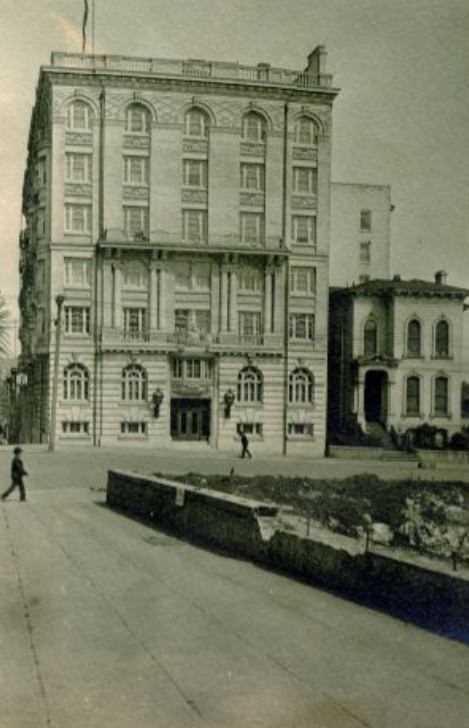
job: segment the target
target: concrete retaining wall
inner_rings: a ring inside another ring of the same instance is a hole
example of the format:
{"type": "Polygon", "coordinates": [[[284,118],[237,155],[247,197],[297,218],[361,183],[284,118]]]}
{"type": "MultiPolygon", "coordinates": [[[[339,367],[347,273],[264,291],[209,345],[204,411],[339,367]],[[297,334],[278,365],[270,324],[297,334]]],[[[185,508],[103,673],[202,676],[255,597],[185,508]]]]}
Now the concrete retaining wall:
{"type": "Polygon", "coordinates": [[[160,525],[164,529],[249,558],[314,583],[347,595],[362,602],[382,609],[403,618],[469,642],[469,581],[460,575],[439,570],[437,565],[427,568],[380,553],[357,553],[357,544],[352,538],[350,551],[316,540],[306,539],[279,530],[275,522],[280,508],[275,504],[264,503],[162,479],[123,471],[108,471],[107,505],[160,525]]]}

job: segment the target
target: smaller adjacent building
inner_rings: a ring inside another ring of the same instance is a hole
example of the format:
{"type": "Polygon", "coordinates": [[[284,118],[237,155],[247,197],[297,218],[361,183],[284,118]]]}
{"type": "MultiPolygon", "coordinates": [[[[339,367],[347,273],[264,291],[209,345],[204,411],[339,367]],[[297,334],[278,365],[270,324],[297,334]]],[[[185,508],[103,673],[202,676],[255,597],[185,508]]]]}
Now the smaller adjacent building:
{"type": "Polygon", "coordinates": [[[332,289],[330,294],[328,420],[329,432],[339,432],[358,424],[365,431],[370,431],[370,423],[377,423],[388,431],[404,435],[425,424],[440,432],[445,440],[469,423],[467,371],[463,356],[463,323],[464,301],[469,291],[446,284],[446,272],[436,272],[434,282],[414,279],[404,281],[397,274],[392,280],[374,279],[346,288],[332,289]]]}

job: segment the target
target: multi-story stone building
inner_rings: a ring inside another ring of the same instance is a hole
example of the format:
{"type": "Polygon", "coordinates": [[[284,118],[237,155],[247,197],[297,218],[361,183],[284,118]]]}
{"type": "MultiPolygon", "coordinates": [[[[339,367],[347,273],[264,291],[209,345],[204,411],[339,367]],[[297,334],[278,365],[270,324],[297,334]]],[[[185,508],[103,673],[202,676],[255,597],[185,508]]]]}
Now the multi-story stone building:
{"type": "Polygon", "coordinates": [[[336,92],[325,69],[325,49],[320,45],[310,54],[305,72],[287,71],[264,64],[248,67],[233,63],[54,54],[50,66],[41,68],[31,126],[24,190],[25,229],[21,236],[22,366],[28,374],[23,436],[30,441],[46,441],[56,414],[56,440],[86,442],[97,446],[130,441],[159,446],[186,439],[208,441],[213,448],[233,449],[241,429],[251,436],[258,451],[319,455],[324,452],[327,378],[327,322],[330,195],[331,111],[336,92]],[[55,336],[53,322],[58,316],[62,336],[55,336]],[[54,372],[59,374],[54,404],[54,372]]]}
{"type": "Polygon", "coordinates": [[[394,208],[391,202],[391,190],[390,186],[378,185],[332,182],[331,187],[331,223],[329,280],[331,286],[352,286],[374,278],[385,279],[390,277],[391,231],[391,213],[394,208]]]}
{"type": "Polygon", "coordinates": [[[348,288],[332,290],[330,300],[329,383],[329,432],[339,432],[357,424],[366,432],[375,423],[400,435],[413,431],[424,424],[440,432],[444,442],[469,423],[469,392],[467,360],[463,345],[463,327],[464,301],[469,291],[446,284],[446,273],[439,271],[434,282],[415,279],[403,280],[397,275],[391,280],[374,279],[348,288]]]}

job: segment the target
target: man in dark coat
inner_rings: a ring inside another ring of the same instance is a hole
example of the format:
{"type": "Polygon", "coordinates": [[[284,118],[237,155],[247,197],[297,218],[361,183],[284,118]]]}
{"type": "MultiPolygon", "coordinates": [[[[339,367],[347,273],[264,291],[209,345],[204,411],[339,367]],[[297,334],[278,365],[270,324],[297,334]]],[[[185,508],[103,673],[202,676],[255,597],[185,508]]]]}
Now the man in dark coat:
{"type": "Polygon", "coordinates": [[[11,465],[11,485],[1,496],[1,500],[4,501],[17,486],[20,492],[20,501],[26,501],[26,497],[25,488],[23,480],[23,476],[28,475],[24,467],[21,457],[22,449],[19,447],[15,447],[14,452],[14,456],[11,465]]]}
{"type": "Polygon", "coordinates": [[[245,432],[241,432],[241,441],[242,449],[241,458],[245,458],[246,453],[251,459],[252,455],[248,448],[249,444],[249,441],[245,432]]]}

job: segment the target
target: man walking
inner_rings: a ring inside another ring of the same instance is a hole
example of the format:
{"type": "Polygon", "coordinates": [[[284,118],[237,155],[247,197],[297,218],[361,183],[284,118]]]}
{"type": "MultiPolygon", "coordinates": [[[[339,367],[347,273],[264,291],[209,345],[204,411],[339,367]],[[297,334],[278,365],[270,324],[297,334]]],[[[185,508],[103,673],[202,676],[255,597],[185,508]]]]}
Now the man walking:
{"type": "Polygon", "coordinates": [[[252,459],[252,455],[248,448],[249,444],[249,441],[245,432],[241,432],[241,441],[242,449],[241,458],[244,458],[246,454],[252,459]]]}
{"type": "Polygon", "coordinates": [[[1,500],[4,501],[17,486],[20,492],[20,501],[22,502],[26,501],[26,497],[25,488],[23,480],[23,476],[28,475],[24,467],[21,457],[22,449],[19,447],[15,447],[14,452],[14,456],[11,465],[11,485],[1,496],[1,500]]]}

